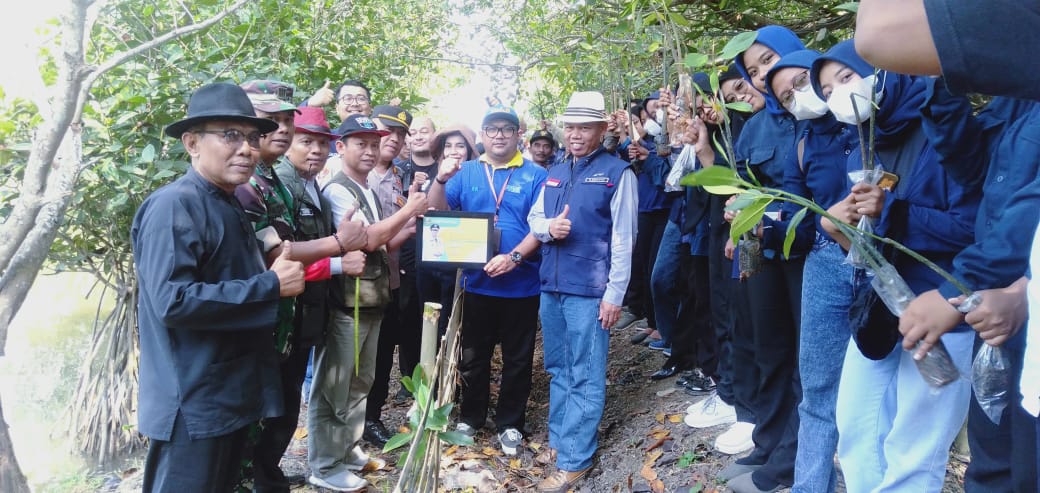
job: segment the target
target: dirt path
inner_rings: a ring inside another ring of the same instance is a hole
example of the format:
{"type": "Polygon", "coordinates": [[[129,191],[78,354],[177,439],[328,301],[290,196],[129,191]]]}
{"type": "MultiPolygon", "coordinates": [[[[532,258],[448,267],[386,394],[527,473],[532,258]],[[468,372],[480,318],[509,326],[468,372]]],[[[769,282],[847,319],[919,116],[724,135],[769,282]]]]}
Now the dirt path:
{"type": "MultiPolygon", "coordinates": [[[[715,473],[737,458],[713,452],[712,445],[715,436],[725,430],[725,426],[702,430],[692,429],[681,422],[689,404],[704,398],[691,396],[674,386],[674,379],[654,382],[646,378],[663,363],[664,356],[643,346],[631,345],[628,339],[632,332],[625,330],[611,335],[606,409],[600,426],[601,434],[597,463],[587,480],[580,484],[576,492],[707,492],[726,489],[713,481],[715,473]]],[[[442,460],[441,486],[447,490],[531,492],[539,480],[554,467],[539,463],[534,458],[547,444],[548,379],[541,362],[541,342],[539,338],[534,367],[534,381],[528,409],[528,436],[525,447],[515,458],[501,457],[491,423],[477,434],[475,446],[452,449],[442,460]]],[[[282,464],[288,473],[307,474],[305,441],[295,439],[282,464]]],[[[390,466],[386,469],[365,475],[372,484],[370,491],[391,491],[397,478],[395,469],[390,466]]],[[[951,458],[944,493],[962,492],[963,461],[951,458]]],[[[404,423],[409,402],[388,404],[384,411],[384,422],[390,429],[404,423]]],[[[325,491],[305,485],[292,491],[325,491]]],[[[398,454],[392,453],[381,456],[392,464],[398,454]]],[[[379,452],[366,444],[366,449],[371,455],[379,452]]],[[[392,383],[391,396],[397,391],[397,383],[392,383]]],[[[493,382],[492,396],[497,395],[497,384],[493,382]]]]}

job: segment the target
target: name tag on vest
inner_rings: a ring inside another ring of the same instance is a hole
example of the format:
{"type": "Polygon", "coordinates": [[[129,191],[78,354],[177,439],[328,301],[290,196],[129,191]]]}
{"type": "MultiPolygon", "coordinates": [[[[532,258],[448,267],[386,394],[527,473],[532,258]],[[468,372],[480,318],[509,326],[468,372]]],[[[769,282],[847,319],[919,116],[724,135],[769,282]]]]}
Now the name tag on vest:
{"type": "Polygon", "coordinates": [[[309,207],[305,206],[301,206],[300,210],[299,212],[301,217],[310,217],[314,215],[314,214],[313,210],[309,207]]]}
{"type": "Polygon", "coordinates": [[[595,176],[591,177],[584,178],[584,183],[601,184],[609,184],[609,177],[605,176],[595,176]]]}

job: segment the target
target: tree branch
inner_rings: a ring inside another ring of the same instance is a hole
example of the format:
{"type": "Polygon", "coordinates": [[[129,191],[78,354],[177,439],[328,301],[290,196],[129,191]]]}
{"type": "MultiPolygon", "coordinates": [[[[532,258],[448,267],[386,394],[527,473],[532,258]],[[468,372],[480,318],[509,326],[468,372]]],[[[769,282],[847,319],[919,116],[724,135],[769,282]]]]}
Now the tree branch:
{"type": "Polygon", "coordinates": [[[164,34],[154,38],[134,48],[114,55],[110,57],[100,65],[90,70],[83,81],[78,98],[79,103],[72,121],[77,122],[81,119],[84,104],[89,96],[89,92],[93,84],[101,75],[134,57],[174,39],[203,30],[215,24],[253,0],[238,0],[233,4],[223,11],[204,21],[174,29],[164,34]]]}

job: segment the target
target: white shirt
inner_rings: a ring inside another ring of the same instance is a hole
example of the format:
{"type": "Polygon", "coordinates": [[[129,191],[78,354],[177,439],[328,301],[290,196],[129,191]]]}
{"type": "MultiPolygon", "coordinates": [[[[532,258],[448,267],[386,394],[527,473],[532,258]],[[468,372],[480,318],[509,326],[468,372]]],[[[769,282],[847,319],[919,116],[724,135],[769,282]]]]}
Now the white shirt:
{"type": "Polygon", "coordinates": [[[1037,228],[1031,248],[1029,264],[1030,277],[1027,284],[1027,296],[1029,316],[1026,327],[1026,346],[1023,361],[1023,368],[1020,383],[1021,392],[1023,396],[1022,403],[1023,408],[1036,418],[1040,413],[1040,281],[1032,277],[1032,273],[1040,272],[1040,227],[1037,228]]]}

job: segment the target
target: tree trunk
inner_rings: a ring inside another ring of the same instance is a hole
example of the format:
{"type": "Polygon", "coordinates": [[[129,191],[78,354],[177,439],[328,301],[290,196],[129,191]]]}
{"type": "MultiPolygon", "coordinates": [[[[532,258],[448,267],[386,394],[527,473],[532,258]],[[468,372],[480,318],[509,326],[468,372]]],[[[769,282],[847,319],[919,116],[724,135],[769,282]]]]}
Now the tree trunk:
{"type": "Polygon", "coordinates": [[[0,491],[7,493],[29,493],[26,478],[22,473],[15,458],[13,447],[8,431],[8,426],[3,416],[2,405],[0,405],[0,491]]]}

